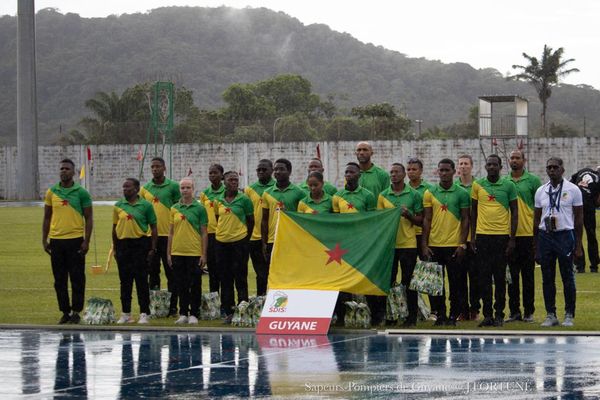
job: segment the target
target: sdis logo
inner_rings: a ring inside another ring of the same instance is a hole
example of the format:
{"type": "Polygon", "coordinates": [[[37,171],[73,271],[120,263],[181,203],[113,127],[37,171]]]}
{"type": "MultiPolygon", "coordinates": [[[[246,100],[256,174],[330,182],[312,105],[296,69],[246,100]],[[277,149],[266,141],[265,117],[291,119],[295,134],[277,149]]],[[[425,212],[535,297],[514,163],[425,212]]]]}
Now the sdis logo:
{"type": "Polygon", "coordinates": [[[273,294],[273,302],[269,308],[269,312],[279,313],[283,313],[286,311],[286,307],[288,303],[288,297],[286,293],[279,291],[278,291],[273,294]]]}

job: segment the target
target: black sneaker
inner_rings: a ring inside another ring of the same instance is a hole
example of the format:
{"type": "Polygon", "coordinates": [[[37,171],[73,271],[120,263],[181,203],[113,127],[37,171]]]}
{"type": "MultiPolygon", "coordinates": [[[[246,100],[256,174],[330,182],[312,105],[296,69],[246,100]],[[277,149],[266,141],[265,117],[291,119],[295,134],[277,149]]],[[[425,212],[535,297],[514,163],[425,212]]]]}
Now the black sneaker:
{"type": "Polygon", "coordinates": [[[69,323],[72,324],[79,324],[81,320],[79,313],[75,312],[73,312],[70,318],[69,323]]]}
{"type": "Polygon", "coordinates": [[[445,326],[447,321],[449,321],[446,318],[440,317],[438,318],[437,318],[434,324],[434,326],[445,326]]]}
{"type": "Polygon", "coordinates": [[[455,326],[453,327],[457,326],[456,319],[452,318],[450,318],[446,320],[446,324],[444,325],[451,326],[455,326]]]}
{"type": "Polygon", "coordinates": [[[502,327],[504,323],[504,319],[500,317],[498,317],[494,320],[493,325],[493,326],[498,327],[502,327]]]}
{"type": "Polygon", "coordinates": [[[598,268],[597,266],[595,267],[591,267],[590,265],[590,272],[593,273],[598,273],[598,268]]]}
{"type": "Polygon", "coordinates": [[[66,324],[70,322],[71,316],[69,314],[65,313],[64,313],[58,323],[59,324],[66,324]]]}
{"type": "Polygon", "coordinates": [[[479,323],[478,327],[489,327],[494,326],[494,322],[491,317],[486,317],[479,323]]]}
{"type": "Polygon", "coordinates": [[[507,323],[518,321],[522,321],[523,319],[521,313],[514,313],[510,315],[508,319],[505,320],[506,324],[507,323]]]}

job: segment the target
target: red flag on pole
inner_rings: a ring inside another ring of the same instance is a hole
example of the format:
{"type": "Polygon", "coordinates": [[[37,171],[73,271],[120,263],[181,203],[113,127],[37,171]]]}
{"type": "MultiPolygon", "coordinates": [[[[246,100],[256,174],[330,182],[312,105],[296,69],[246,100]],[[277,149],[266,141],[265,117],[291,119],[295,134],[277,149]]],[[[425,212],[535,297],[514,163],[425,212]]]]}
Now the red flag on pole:
{"type": "Polygon", "coordinates": [[[138,161],[142,161],[143,157],[142,149],[140,148],[137,154],[136,159],[138,161]]]}
{"type": "Polygon", "coordinates": [[[91,150],[88,146],[87,148],[87,157],[88,161],[91,161],[92,157],[91,154],[91,150]]]}
{"type": "Polygon", "coordinates": [[[193,172],[191,168],[191,166],[188,171],[188,172],[187,176],[191,176],[193,172]]]}

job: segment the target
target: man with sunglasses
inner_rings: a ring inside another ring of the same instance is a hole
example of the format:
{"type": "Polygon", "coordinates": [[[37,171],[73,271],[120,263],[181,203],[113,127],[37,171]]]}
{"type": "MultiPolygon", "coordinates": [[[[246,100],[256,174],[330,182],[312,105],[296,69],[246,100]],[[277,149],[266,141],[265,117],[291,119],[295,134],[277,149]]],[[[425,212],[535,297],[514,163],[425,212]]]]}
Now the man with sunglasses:
{"type": "Polygon", "coordinates": [[[556,261],[558,260],[560,274],[562,279],[565,304],[565,317],[562,326],[571,327],[575,316],[576,290],[573,266],[573,257],[579,257],[583,254],[582,243],[583,221],[583,202],[581,192],[576,185],[563,178],[564,169],[562,158],[552,157],[546,162],[546,171],[550,180],[536,191],[535,198],[534,221],[534,233],[536,241],[536,260],[541,264],[544,300],[547,316],[541,326],[546,327],[555,326],[559,324],[556,314],[555,298],[556,294],[555,278],[556,274],[556,261]]]}

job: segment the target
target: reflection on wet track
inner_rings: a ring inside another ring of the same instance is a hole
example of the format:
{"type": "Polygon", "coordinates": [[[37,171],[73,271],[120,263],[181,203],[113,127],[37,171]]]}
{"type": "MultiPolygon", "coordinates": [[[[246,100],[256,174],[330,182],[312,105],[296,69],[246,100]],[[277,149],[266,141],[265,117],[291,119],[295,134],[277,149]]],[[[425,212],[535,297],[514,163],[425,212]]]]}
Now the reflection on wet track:
{"type": "Polygon", "coordinates": [[[0,398],[212,398],[226,396],[231,398],[264,397],[295,398],[456,398],[558,398],[565,399],[596,398],[600,396],[600,337],[528,337],[492,338],[424,336],[350,335],[334,334],[327,337],[257,336],[251,333],[184,333],[11,330],[0,330],[1,374],[0,398]]]}

